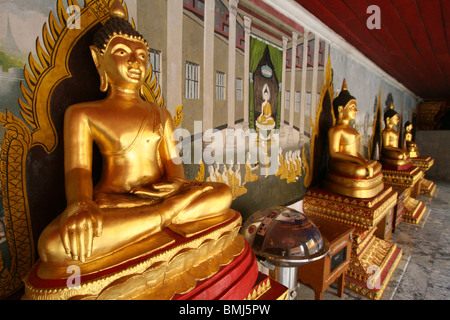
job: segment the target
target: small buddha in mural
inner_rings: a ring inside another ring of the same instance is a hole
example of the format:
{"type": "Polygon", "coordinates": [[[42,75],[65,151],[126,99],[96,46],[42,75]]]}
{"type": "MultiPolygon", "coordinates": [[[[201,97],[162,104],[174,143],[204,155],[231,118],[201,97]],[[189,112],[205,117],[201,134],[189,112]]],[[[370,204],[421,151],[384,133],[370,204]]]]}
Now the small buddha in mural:
{"type": "Polygon", "coordinates": [[[215,172],[214,166],[211,164],[212,165],[208,165],[208,171],[209,175],[206,179],[207,182],[217,182],[217,178],[215,172]]]}
{"type": "Polygon", "coordinates": [[[270,102],[269,103],[270,97],[270,92],[268,84],[264,84],[262,91],[263,101],[261,105],[261,109],[262,111],[260,115],[257,119],[257,124],[259,124],[263,129],[266,128],[270,128],[270,129],[274,126],[275,122],[274,118],[272,116],[272,110],[270,102]]]}
{"type": "Polygon", "coordinates": [[[411,122],[407,121],[404,126],[405,130],[405,148],[410,157],[411,158],[415,158],[419,157],[419,152],[417,144],[413,141],[413,136],[412,132],[413,126],[411,122]]]}
{"type": "Polygon", "coordinates": [[[294,159],[295,153],[294,155],[293,151],[288,151],[287,155],[286,156],[286,160],[287,178],[287,182],[288,184],[293,182],[297,180],[297,174],[296,176],[297,170],[297,164],[294,159]]]}
{"type": "Polygon", "coordinates": [[[399,147],[399,136],[398,132],[394,128],[399,122],[398,113],[394,109],[393,103],[391,103],[388,111],[384,113],[385,128],[382,132],[382,138],[381,161],[385,164],[399,166],[411,165],[411,162],[408,153],[399,147]]]}
{"type": "Polygon", "coordinates": [[[245,166],[246,170],[245,177],[245,181],[244,185],[248,182],[253,182],[258,180],[258,175],[253,173],[253,171],[254,171],[260,168],[260,167],[259,163],[254,165],[252,163],[251,157],[251,153],[249,152],[248,151],[245,166]]]}
{"type": "Polygon", "coordinates": [[[142,99],[140,93],[148,72],[149,51],[147,43],[126,19],[123,8],[117,0],[111,17],[95,36],[91,50],[101,81],[101,90],[108,92],[105,100],[86,102],[71,106],[66,112],[64,121],[65,179],[67,207],[41,234],[38,245],[39,255],[44,264],[53,268],[93,261],[101,270],[103,258],[120,254],[120,249],[132,245],[150,236],[158,236],[163,228],[223,215],[229,209],[232,199],[230,188],[224,184],[210,182],[204,183],[185,180],[183,166],[178,159],[177,147],[171,139],[173,130],[172,118],[168,111],[142,99]],[[92,179],[92,149],[94,142],[98,146],[103,159],[102,175],[98,184],[94,186],[92,179]]]}
{"type": "Polygon", "coordinates": [[[350,121],[354,120],[358,111],[356,102],[356,98],[349,93],[345,79],[341,91],[338,97],[333,100],[333,108],[336,119],[336,123],[329,131],[329,151],[328,172],[324,184],[326,188],[335,193],[357,198],[369,198],[374,196],[384,188],[381,171],[381,164],[376,161],[366,159],[362,155],[358,153],[360,141],[360,134],[350,125],[350,121]]]}
{"type": "Polygon", "coordinates": [[[237,164],[236,165],[231,162],[228,166],[227,174],[228,176],[228,185],[231,189],[232,191],[233,199],[235,199],[244,194],[247,193],[247,189],[242,185],[242,179],[240,170],[240,166],[241,165],[237,164]]]}

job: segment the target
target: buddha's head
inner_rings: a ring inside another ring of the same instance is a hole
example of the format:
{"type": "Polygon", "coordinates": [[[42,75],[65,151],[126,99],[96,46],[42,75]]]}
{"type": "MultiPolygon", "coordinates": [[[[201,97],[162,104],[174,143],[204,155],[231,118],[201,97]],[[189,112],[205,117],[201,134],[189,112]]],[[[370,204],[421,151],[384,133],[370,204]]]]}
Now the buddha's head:
{"type": "Polygon", "coordinates": [[[149,67],[149,48],[147,43],[141,34],[137,32],[125,18],[126,16],[125,11],[118,0],[116,0],[111,10],[111,17],[99,31],[95,34],[91,48],[91,52],[101,80],[100,90],[104,92],[107,91],[110,85],[133,90],[140,89],[146,78],[149,67]]]}
{"type": "Polygon", "coordinates": [[[398,124],[399,120],[398,114],[394,109],[394,107],[392,103],[391,102],[389,109],[385,112],[384,116],[384,120],[386,125],[390,125],[394,126],[398,124]]]}
{"type": "Polygon", "coordinates": [[[263,95],[263,99],[266,101],[270,99],[270,92],[269,88],[267,84],[266,83],[263,87],[262,93],[263,95]]]}
{"type": "Polygon", "coordinates": [[[406,132],[411,132],[413,128],[413,126],[411,122],[410,121],[406,121],[405,125],[404,126],[406,132]]]}
{"type": "Polygon", "coordinates": [[[358,111],[357,109],[356,98],[352,96],[349,92],[347,87],[346,80],[344,79],[341,92],[333,101],[333,108],[334,114],[336,119],[342,119],[351,120],[355,119],[356,115],[358,111]]]}

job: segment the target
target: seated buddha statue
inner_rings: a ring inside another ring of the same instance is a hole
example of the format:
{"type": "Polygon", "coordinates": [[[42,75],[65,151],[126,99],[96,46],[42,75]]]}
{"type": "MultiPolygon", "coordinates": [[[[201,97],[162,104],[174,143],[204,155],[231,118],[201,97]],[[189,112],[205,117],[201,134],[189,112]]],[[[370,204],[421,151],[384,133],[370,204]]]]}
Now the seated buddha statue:
{"type": "Polygon", "coordinates": [[[397,132],[394,127],[398,124],[399,120],[398,113],[394,109],[393,103],[391,103],[388,111],[384,113],[385,128],[382,132],[381,162],[385,165],[392,166],[396,169],[401,170],[400,168],[409,167],[413,164],[412,163],[409,157],[408,153],[399,147],[399,136],[397,132]]]}
{"type": "Polygon", "coordinates": [[[376,161],[366,159],[357,151],[360,140],[360,135],[349,123],[356,118],[357,110],[356,98],[350,94],[347,88],[346,81],[344,80],[341,92],[333,101],[333,109],[336,120],[335,125],[328,131],[329,143],[329,152],[328,171],[324,183],[324,187],[330,191],[346,196],[358,198],[369,198],[374,196],[380,192],[384,187],[382,180],[381,168],[381,164],[376,161]]]}
{"type": "Polygon", "coordinates": [[[419,152],[417,144],[413,141],[413,135],[411,131],[412,131],[413,127],[412,123],[409,121],[407,121],[404,126],[405,130],[405,148],[410,158],[415,158],[419,157],[419,152]]]}
{"type": "Polygon", "coordinates": [[[271,106],[269,101],[270,97],[270,93],[269,88],[267,84],[265,84],[262,91],[263,95],[263,101],[261,105],[261,107],[262,111],[260,115],[257,119],[257,124],[264,126],[273,126],[275,122],[274,118],[272,116],[272,111],[271,106]]]}
{"type": "Polygon", "coordinates": [[[103,266],[102,261],[109,259],[121,250],[149,237],[158,237],[166,227],[177,226],[224,215],[229,209],[232,199],[231,190],[227,185],[213,182],[186,181],[175,142],[171,138],[174,129],[170,113],[165,109],[144,100],[140,94],[149,70],[149,50],[146,40],[129,24],[122,6],[114,5],[110,18],[94,37],[91,52],[100,77],[100,89],[108,94],[104,100],[86,102],[70,106],[65,113],[64,124],[64,146],[66,209],[45,228],[38,241],[38,251],[43,266],[50,270],[70,265],[81,265],[94,261],[99,271],[103,266]],[[99,147],[103,162],[100,181],[94,187],[92,177],[93,143],[99,147]]]}

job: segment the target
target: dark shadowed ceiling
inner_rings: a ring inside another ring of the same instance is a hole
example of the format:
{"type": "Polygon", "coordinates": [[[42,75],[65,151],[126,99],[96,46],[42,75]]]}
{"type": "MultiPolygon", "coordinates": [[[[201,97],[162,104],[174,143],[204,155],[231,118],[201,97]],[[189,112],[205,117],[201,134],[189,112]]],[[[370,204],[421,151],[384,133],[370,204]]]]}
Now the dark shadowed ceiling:
{"type": "Polygon", "coordinates": [[[424,99],[443,98],[450,98],[450,0],[294,0],[302,6],[394,78],[418,96],[424,99]],[[370,4],[380,7],[381,29],[368,29],[367,20],[372,17],[374,11],[366,12],[370,4]]]}

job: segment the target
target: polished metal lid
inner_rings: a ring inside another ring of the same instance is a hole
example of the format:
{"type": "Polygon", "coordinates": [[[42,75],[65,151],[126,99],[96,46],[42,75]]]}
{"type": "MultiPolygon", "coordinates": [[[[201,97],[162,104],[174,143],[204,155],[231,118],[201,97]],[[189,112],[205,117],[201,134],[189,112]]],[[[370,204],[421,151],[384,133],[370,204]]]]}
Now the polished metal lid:
{"type": "Polygon", "coordinates": [[[324,257],[329,252],[329,244],[327,240],[323,238],[319,230],[309,218],[304,214],[288,207],[277,206],[257,211],[245,221],[241,231],[245,238],[251,245],[253,250],[258,257],[266,260],[275,265],[289,267],[298,266],[324,257]]]}

